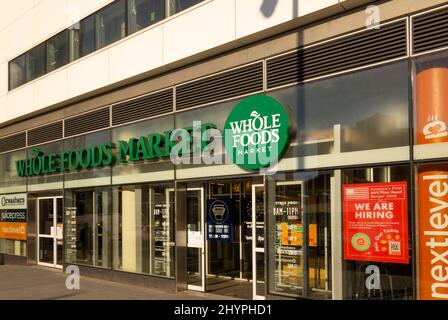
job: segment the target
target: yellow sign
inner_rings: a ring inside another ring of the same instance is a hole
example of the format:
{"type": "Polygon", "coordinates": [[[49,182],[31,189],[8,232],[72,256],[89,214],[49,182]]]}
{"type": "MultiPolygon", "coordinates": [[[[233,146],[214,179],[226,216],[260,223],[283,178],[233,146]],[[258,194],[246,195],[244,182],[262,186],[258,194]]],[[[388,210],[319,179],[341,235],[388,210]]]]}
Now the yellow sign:
{"type": "MultiPolygon", "coordinates": [[[[303,229],[302,224],[281,223],[282,234],[282,238],[281,242],[283,246],[302,246],[302,237],[303,237],[302,233],[303,229]]],[[[317,247],[317,224],[310,224],[309,227],[308,237],[309,241],[309,246],[313,247],[317,247]]]]}
{"type": "Polygon", "coordinates": [[[27,240],[27,236],[26,231],[27,226],[26,222],[0,222],[0,238],[16,240],[27,240]]]}

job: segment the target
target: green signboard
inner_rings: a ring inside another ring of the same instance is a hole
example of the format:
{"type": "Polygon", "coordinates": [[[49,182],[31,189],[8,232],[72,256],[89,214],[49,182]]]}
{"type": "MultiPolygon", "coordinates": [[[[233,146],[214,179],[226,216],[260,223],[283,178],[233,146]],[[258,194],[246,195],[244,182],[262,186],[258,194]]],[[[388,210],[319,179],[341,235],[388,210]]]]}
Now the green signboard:
{"type": "Polygon", "coordinates": [[[227,155],[232,159],[232,162],[245,169],[249,169],[253,170],[271,166],[276,163],[283,153],[288,142],[289,122],[288,114],[284,108],[278,101],[271,97],[263,95],[257,95],[242,100],[232,111],[228,117],[224,127],[224,143],[227,155]]]}
{"type": "MultiPolygon", "coordinates": [[[[45,154],[37,148],[32,148],[32,157],[22,160],[16,161],[16,170],[19,177],[37,176],[61,172],[96,168],[132,162],[176,157],[200,153],[211,143],[210,138],[205,138],[209,129],[217,129],[216,124],[210,123],[202,124],[190,127],[151,134],[137,138],[132,138],[127,141],[110,142],[99,145],[88,146],[75,150],[69,150],[58,153],[45,154]]],[[[283,153],[287,145],[289,126],[288,114],[281,104],[272,97],[261,95],[256,95],[243,100],[232,110],[225,123],[223,136],[226,153],[232,162],[245,169],[252,170],[271,166],[276,163],[283,153]]]]}

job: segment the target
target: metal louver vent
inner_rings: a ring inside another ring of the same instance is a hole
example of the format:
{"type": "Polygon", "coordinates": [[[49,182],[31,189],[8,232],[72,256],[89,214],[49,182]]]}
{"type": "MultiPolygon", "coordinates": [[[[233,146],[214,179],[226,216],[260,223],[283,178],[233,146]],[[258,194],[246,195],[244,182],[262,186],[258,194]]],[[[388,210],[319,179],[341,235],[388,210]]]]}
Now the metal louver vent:
{"type": "Polygon", "coordinates": [[[16,134],[8,137],[2,138],[0,140],[0,153],[22,148],[26,147],[26,132],[21,132],[23,133],[16,134]]]}
{"type": "Polygon", "coordinates": [[[380,29],[374,29],[368,30],[352,35],[307,48],[302,48],[297,51],[274,58],[267,61],[267,74],[268,88],[272,88],[293,83],[298,83],[310,79],[322,76],[389,60],[407,56],[407,33],[406,20],[381,26],[380,29]]]}
{"type": "Polygon", "coordinates": [[[51,141],[61,139],[63,138],[62,127],[62,121],[54,123],[41,127],[29,130],[28,133],[28,145],[30,146],[40,144],[51,141]]]}
{"type": "Polygon", "coordinates": [[[252,93],[263,90],[263,64],[260,62],[212,76],[195,81],[179,86],[176,90],[176,110],[180,110],[209,103],[212,102],[252,93]]]}
{"type": "Polygon", "coordinates": [[[68,137],[89,132],[106,128],[110,126],[110,108],[103,108],[103,109],[85,114],[65,120],[65,137],[68,137]]]}
{"type": "Polygon", "coordinates": [[[129,122],[167,113],[173,111],[173,90],[169,89],[158,93],[152,94],[128,101],[120,103],[112,107],[112,123],[114,126],[129,122]]]}
{"type": "Polygon", "coordinates": [[[413,53],[416,54],[431,50],[439,49],[444,47],[448,47],[448,7],[443,9],[435,11],[415,17],[412,21],[413,39],[413,53]]]}

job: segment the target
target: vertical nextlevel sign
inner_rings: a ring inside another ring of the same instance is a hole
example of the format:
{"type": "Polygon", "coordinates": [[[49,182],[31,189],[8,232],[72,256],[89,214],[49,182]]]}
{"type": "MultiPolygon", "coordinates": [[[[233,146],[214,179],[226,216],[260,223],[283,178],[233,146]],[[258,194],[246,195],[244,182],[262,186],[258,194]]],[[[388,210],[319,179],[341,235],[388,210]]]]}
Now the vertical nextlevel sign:
{"type": "Polygon", "coordinates": [[[408,233],[407,182],[388,183],[347,184],[343,186],[344,235],[344,259],[349,260],[357,260],[409,264],[408,249],[408,233]]]}
{"type": "Polygon", "coordinates": [[[419,239],[419,287],[420,299],[431,300],[448,299],[448,172],[438,171],[427,171],[419,173],[418,211],[419,215],[418,219],[419,239]]]}

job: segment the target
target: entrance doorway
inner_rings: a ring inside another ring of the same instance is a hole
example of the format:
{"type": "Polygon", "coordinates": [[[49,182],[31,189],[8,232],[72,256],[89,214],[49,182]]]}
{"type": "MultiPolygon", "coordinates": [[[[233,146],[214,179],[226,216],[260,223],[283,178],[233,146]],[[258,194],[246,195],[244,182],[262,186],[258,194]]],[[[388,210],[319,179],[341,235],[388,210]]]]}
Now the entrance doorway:
{"type": "Polygon", "coordinates": [[[63,245],[63,210],[62,197],[45,197],[43,198],[37,198],[37,204],[38,212],[37,217],[38,235],[37,250],[38,264],[40,265],[62,269],[63,245]]]}
{"type": "Polygon", "coordinates": [[[259,181],[257,185],[250,178],[246,180],[234,180],[212,181],[204,183],[189,184],[186,192],[187,254],[187,287],[191,290],[196,290],[246,299],[264,299],[265,293],[264,228],[264,186],[259,181]]]}

